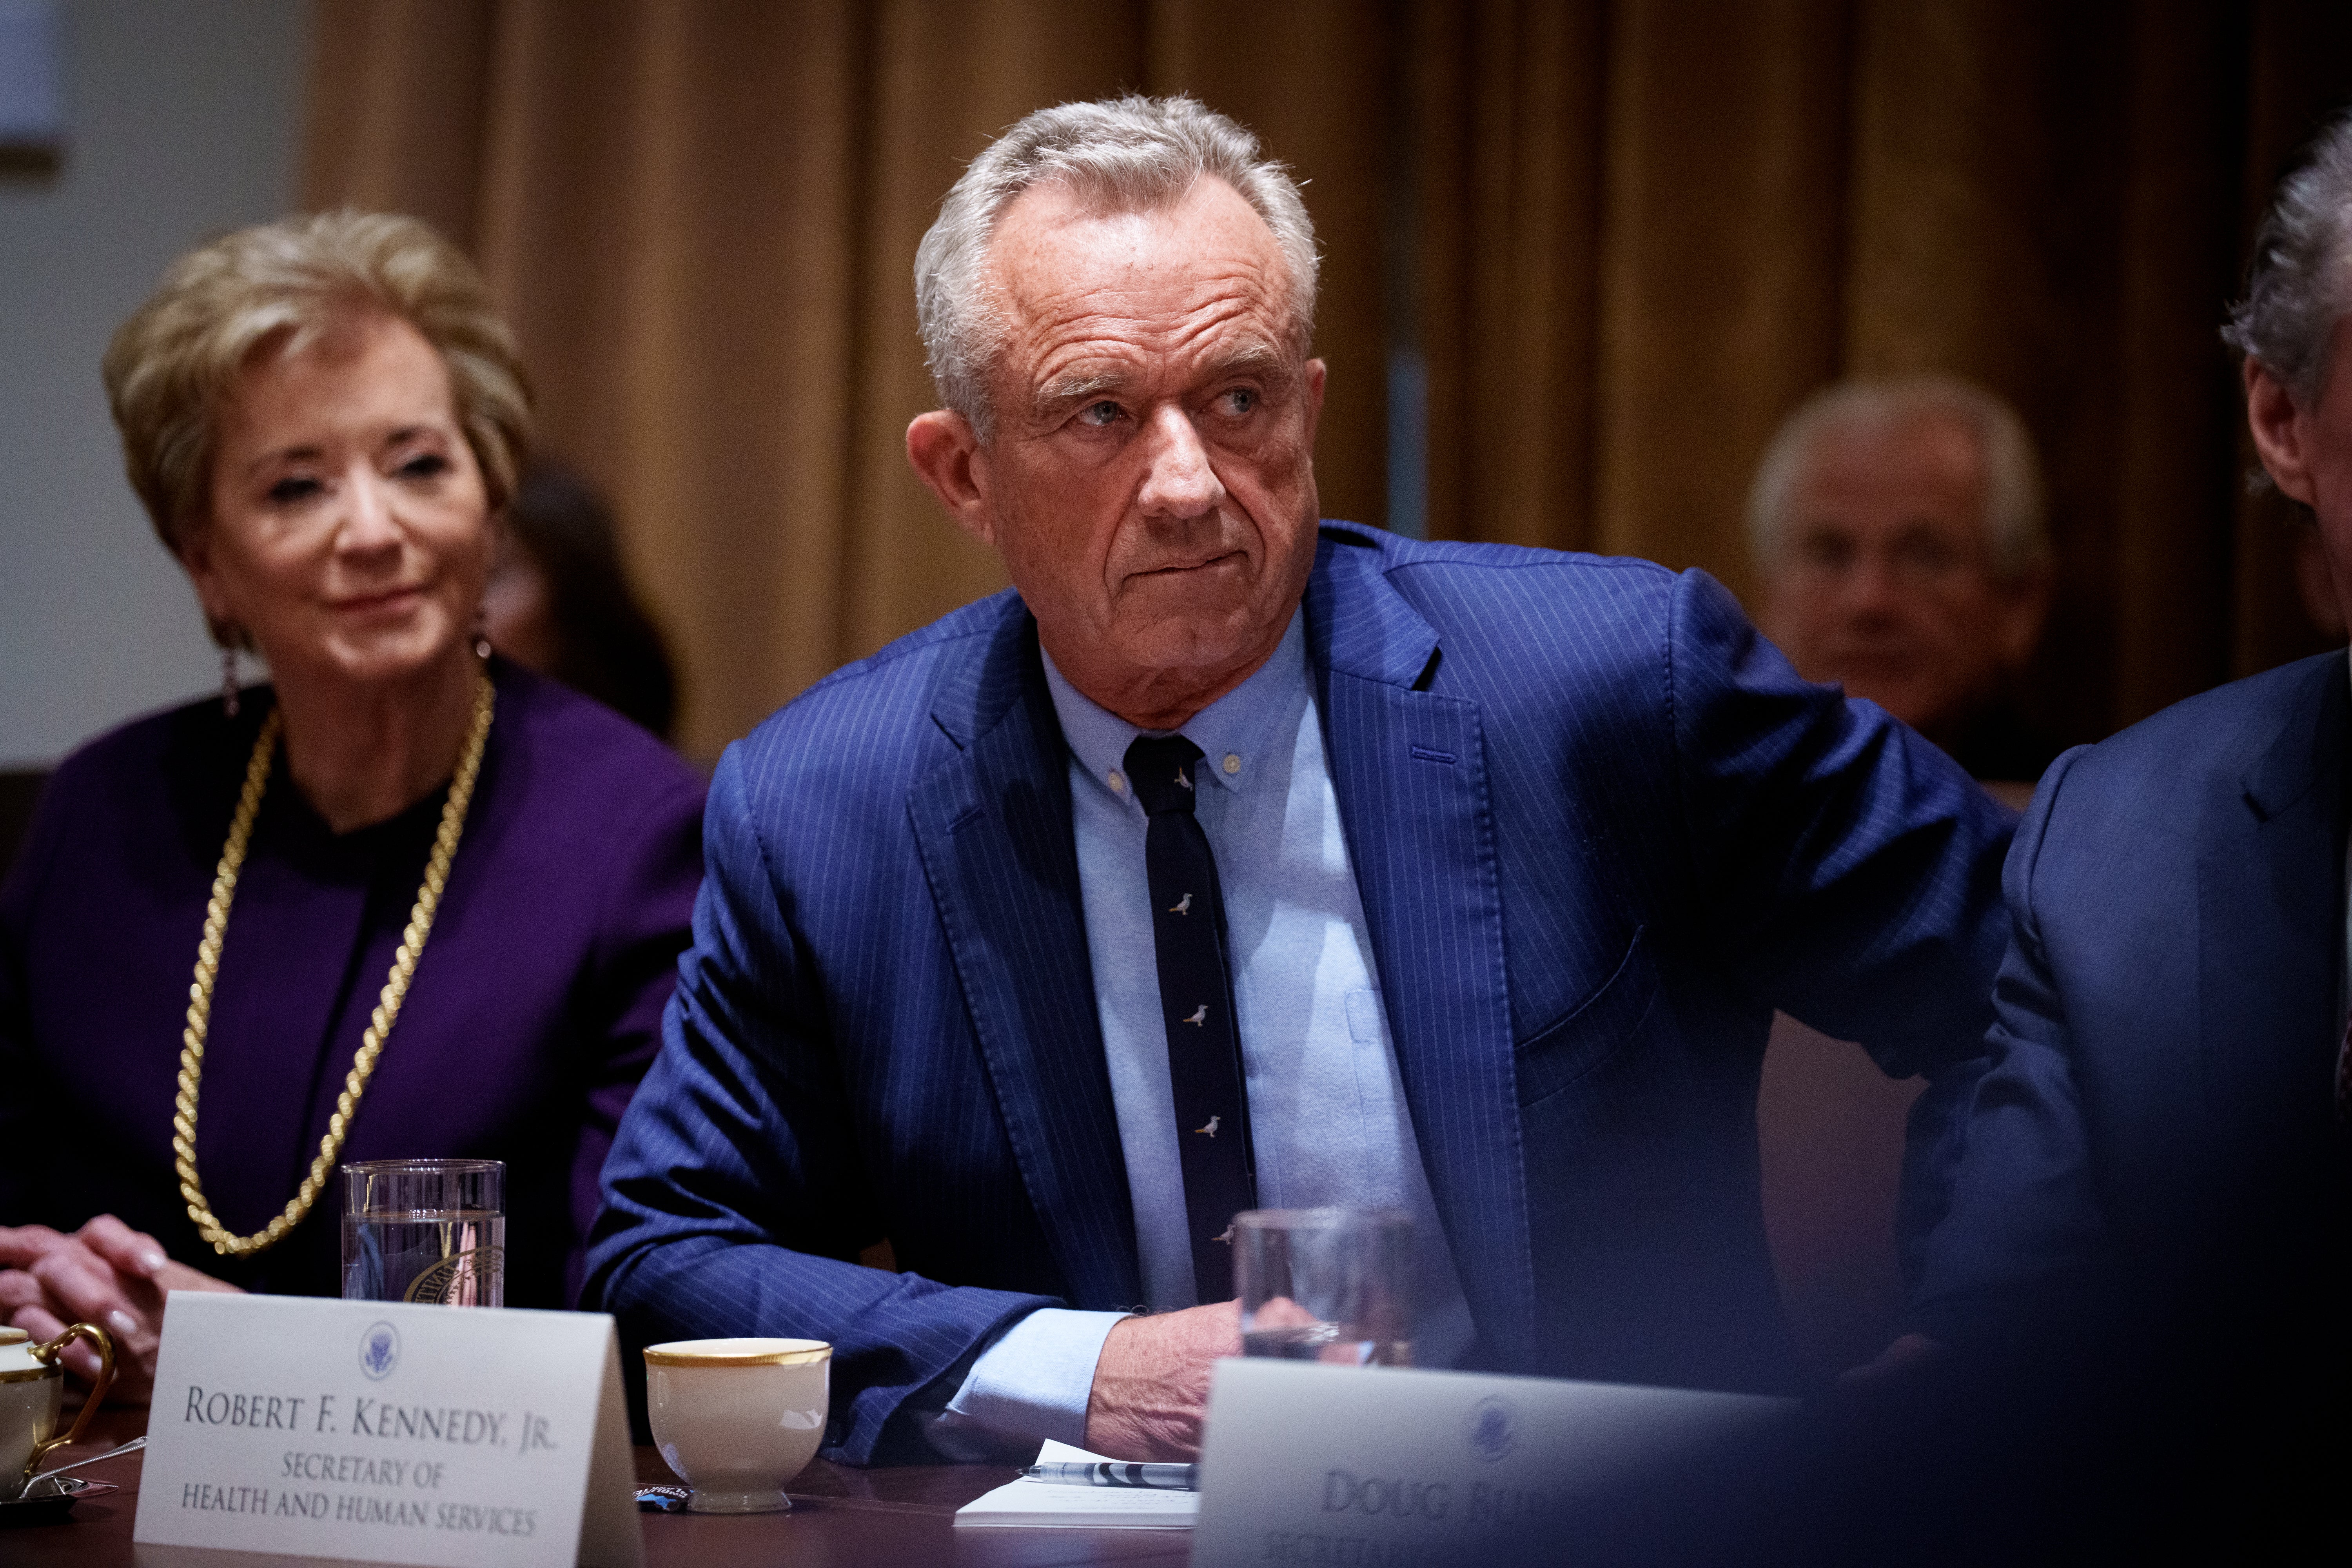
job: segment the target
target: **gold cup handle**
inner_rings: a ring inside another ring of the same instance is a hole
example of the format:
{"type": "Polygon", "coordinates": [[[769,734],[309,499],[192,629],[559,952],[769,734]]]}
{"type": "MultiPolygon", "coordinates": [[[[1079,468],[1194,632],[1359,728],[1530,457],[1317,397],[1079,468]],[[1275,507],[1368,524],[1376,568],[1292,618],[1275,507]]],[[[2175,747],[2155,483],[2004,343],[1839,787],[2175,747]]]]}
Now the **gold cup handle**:
{"type": "Polygon", "coordinates": [[[51,1450],[76,1442],[101,1404],[114,1377],[116,1355],[113,1341],[106,1330],[93,1323],[82,1322],[72,1325],[53,1340],[32,1347],[30,1353],[44,1363],[54,1363],[66,1346],[78,1338],[89,1339],[100,1357],[100,1371],[71,1428],[64,1436],[36,1444],[28,1458],[21,1482],[29,1482],[42,1458],[51,1450]]]}

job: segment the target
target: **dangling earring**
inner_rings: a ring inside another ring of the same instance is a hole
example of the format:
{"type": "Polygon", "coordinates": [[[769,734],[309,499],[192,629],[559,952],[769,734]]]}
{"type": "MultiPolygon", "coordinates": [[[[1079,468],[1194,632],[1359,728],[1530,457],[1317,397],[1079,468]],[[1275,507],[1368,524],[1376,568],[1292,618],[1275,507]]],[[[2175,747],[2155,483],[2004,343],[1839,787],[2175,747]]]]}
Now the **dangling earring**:
{"type": "Polygon", "coordinates": [[[222,648],[222,703],[225,718],[233,721],[238,717],[240,710],[239,654],[234,646],[222,648]]]}
{"type": "Polygon", "coordinates": [[[478,605],[473,629],[473,646],[478,658],[486,662],[490,658],[495,650],[487,636],[487,607],[483,605],[478,605]]]}

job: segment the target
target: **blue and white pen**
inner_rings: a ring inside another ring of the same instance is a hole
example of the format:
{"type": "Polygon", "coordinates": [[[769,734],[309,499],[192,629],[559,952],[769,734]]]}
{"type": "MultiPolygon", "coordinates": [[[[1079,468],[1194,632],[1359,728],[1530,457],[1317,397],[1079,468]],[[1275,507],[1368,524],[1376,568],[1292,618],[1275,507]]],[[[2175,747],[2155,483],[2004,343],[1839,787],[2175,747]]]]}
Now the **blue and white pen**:
{"type": "Polygon", "coordinates": [[[1197,1491],[1197,1466],[1193,1464],[1119,1462],[1058,1462],[1029,1466],[1020,1472],[1024,1479],[1056,1484],[1197,1491]]]}

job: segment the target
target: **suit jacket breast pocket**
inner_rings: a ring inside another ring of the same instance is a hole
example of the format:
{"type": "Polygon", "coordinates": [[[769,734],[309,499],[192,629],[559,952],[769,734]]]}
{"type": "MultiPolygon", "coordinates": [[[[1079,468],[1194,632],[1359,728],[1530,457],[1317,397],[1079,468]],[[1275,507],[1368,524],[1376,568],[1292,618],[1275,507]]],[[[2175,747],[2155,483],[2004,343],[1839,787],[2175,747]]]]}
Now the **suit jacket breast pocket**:
{"type": "Polygon", "coordinates": [[[1533,1107],[1601,1068],[1633,1039],[1655,1003],[1659,988],[1658,973],[1644,939],[1645,928],[1639,928],[1612,976],[1570,1012],[1517,1047],[1518,1101],[1524,1107],[1533,1107]]]}

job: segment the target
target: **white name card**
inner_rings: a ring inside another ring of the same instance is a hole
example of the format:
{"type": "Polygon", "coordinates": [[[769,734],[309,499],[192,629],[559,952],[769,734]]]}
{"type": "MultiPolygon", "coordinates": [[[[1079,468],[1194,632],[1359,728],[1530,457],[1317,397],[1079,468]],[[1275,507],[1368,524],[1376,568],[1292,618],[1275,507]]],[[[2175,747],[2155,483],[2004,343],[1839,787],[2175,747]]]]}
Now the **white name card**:
{"type": "MultiPolygon", "coordinates": [[[[1795,1417],[1795,1400],[1437,1371],[1347,1368],[1268,1359],[1228,1359],[1214,1368],[1202,1463],[1201,1511],[1191,1559],[1194,1564],[1483,1565],[1529,1560],[1608,1560],[1619,1555],[1602,1537],[1649,1528],[1665,1492],[1667,1509],[1719,1499],[1710,1481],[1769,1442],[1773,1429],[1795,1417]]],[[[1636,1557],[1658,1542],[1633,1541],[1636,1557]]]]}
{"type": "Polygon", "coordinates": [[[134,1531],[135,1543],[477,1568],[639,1568],[642,1551],[614,1322],[604,1315],[174,1291],[167,1301],[134,1531]]]}

